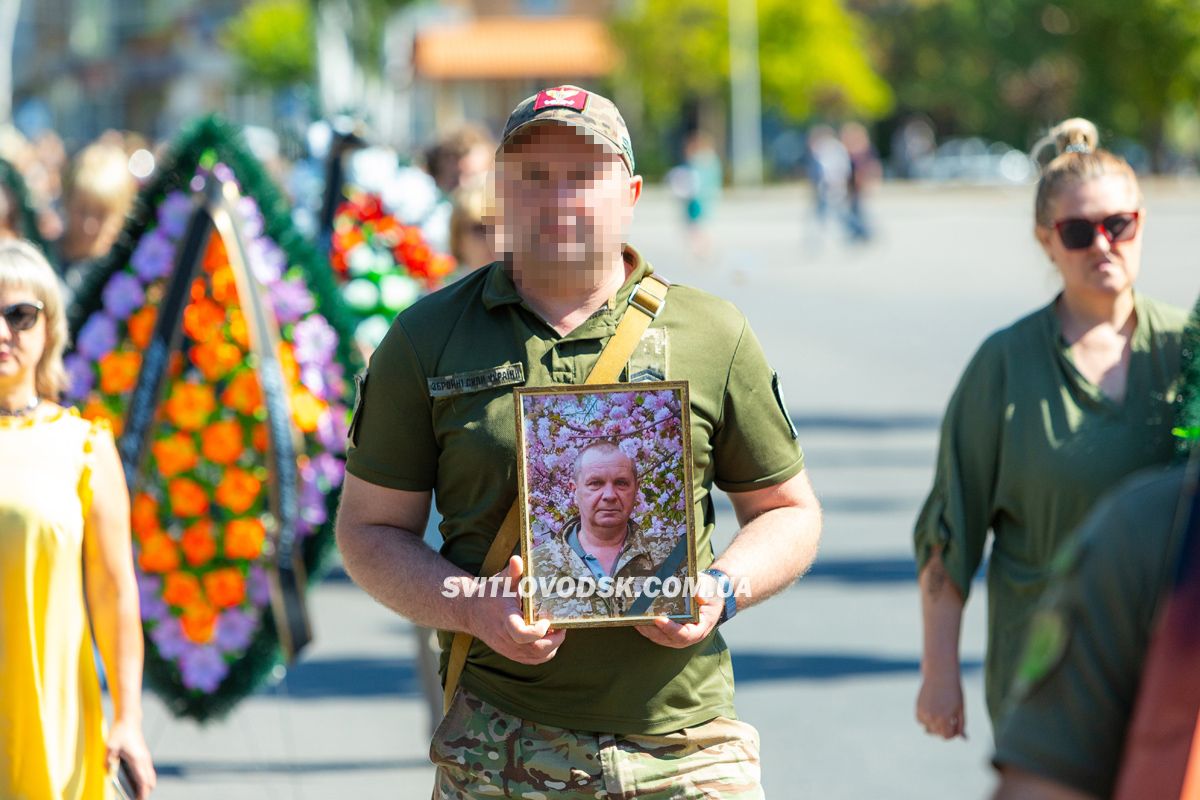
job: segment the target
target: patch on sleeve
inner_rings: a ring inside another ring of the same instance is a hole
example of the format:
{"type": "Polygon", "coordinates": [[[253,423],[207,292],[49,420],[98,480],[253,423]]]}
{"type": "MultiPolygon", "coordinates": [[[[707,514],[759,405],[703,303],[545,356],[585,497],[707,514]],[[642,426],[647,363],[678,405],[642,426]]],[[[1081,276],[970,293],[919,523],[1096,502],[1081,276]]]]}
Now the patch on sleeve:
{"type": "Polygon", "coordinates": [[[667,380],[668,343],[668,333],[666,328],[650,328],[645,331],[627,365],[628,382],[640,382],[663,381],[667,380]]]}
{"type": "Polygon", "coordinates": [[[1063,611],[1055,607],[1043,607],[1035,613],[1030,625],[1029,634],[1014,680],[1012,691],[1015,698],[1019,699],[1025,697],[1053,672],[1061,662],[1065,654],[1070,636],[1069,627],[1063,611]]]}
{"type": "Polygon", "coordinates": [[[347,435],[350,445],[358,446],[357,436],[359,424],[364,407],[368,374],[366,369],[354,376],[356,395],[354,408],[347,435]]]}
{"type": "Polygon", "coordinates": [[[784,397],[780,379],[777,372],[773,370],[772,375],[772,390],[780,410],[785,420],[793,440],[798,439],[798,432],[789,414],[786,401],[784,397]]]}

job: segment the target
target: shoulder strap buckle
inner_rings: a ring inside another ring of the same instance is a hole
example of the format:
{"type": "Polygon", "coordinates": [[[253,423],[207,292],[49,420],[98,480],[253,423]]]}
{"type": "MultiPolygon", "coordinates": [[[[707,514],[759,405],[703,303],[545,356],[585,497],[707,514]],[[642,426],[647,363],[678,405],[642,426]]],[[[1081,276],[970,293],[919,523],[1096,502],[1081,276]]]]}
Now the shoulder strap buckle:
{"type": "Polygon", "coordinates": [[[635,287],[630,297],[630,305],[634,307],[652,319],[656,319],[665,305],[666,299],[666,291],[670,286],[669,282],[657,276],[648,276],[635,287]],[[649,285],[660,290],[660,294],[650,291],[649,285]]]}

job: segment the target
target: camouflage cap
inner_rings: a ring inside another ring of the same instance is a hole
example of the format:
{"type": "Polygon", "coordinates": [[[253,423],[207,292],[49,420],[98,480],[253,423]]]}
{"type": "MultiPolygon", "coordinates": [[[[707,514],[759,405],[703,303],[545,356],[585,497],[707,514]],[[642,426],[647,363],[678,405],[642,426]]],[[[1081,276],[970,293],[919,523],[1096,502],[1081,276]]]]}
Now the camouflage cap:
{"type": "Polygon", "coordinates": [[[627,127],[618,109],[609,99],[576,86],[564,85],[543,90],[521,102],[511,113],[505,126],[501,140],[502,149],[521,130],[535,123],[554,122],[573,125],[593,134],[620,156],[631,174],[634,174],[634,157],[627,127]]]}

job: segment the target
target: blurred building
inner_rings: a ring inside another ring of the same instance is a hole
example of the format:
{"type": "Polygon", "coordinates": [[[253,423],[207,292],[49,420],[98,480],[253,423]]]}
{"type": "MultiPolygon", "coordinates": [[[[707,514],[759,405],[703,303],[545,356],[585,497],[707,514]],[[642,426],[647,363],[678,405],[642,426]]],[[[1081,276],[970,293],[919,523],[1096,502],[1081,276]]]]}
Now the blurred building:
{"type": "Polygon", "coordinates": [[[568,83],[596,86],[614,71],[619,55],[606,24],[609,17],[618,10],[621,0],[445,0],[440,17],[429,18],[413,32],[411,64],[413,82],[412,131],[416,141],[427,141],[439,132],[468,120],[482,122],[497,134],[514,105],[524,97],[549,84],[568,83]]]}
{"type": "Polygon", "coordinates": [[[137,130],[153,136],[171,132],[182,121],[202,109],[226,110],[235,66],[217,43],[221,27],[244,4],[243,0],[28,0],[22,3],[14,44],[13,96],[15,118],[26,127],[51,124],[71,143],[80,144],[108,127],[137,130]]]}
{"type": "Polygon", "coordinates": [[[222,50],[222,29],[250,0],[22,0],[14,42],[13,103],[15,119],[26,131],[51,125],[73,146],[79,146],[107,128],[134,129],[154,138],[168,136],[194,115],[214,110],[242,123],[295,129],[309,109],[302,98],[319,95],[326,114],[347,113],[365,118],[375,137],[410,153],[464,121],[482,122],[496,134],[516,102],[544,85],[571,82],[602,88],[617,64],[618,52],[606,23],[628,0],[416,0],[396,13],[379,34],[383,55],[381,64],[357,64],[348,33],[357,27],[349,8],[360,0],[321,0],[317,16],[318,84],[287,97],[239,89],[236,59],[222,50]]]}

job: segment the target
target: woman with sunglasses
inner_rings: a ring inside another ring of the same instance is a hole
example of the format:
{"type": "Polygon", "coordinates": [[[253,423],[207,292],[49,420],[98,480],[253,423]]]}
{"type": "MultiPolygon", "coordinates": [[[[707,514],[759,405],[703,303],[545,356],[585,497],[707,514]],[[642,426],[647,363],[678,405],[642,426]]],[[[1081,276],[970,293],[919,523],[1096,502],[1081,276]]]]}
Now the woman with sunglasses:
{"type": "Polygon", "coordinates": [[[145,799],[155,784],[155,775],[141,729],[142,632],[130,542],[128,493],[112,434],[105,424],[89,423],[56,402],[67,381],[61,357],[68,333],[56,274],[41,254],[25,241],[0,242],[0,701],[0,798],[61,798],[99,800],[108,796],[109,773],[123,760],[145,799]],[[102,659],[115,715],[105,732],[98,675],[93,656],[93,634],[102,659]]]}
{"type": "Polygon", "coordinates": [[[1145,214],[1136,175],[1123,159],[1097,147],[1097,129],[1086,120],[1071,119],[1054,128],[1044,142],[1055,144],[1057,155],[1043,170],[1035,202],[1035,236],[1062,278],[1062,291],[1046,306],[987,338],[967,367],[944,415],[934,486],[917,520],[914,535],[924,627],[922,677],[915,716],[928,733],[949,739],[966,733],[958,651],[962,609],[983,555],[988,531],[994,533],[988,577],[989,630],[985,670],[986,700],[993,727],[999,722],[1026,638],[1028,622],[1064,533],[1074,529],[1101,495],[1125,476],[1147,466],[1167,463],[1172,456],[1171,409],[1180,367],[1180,345],[1187,314],[1134,291],[1139,272],[1145,214]]]}

